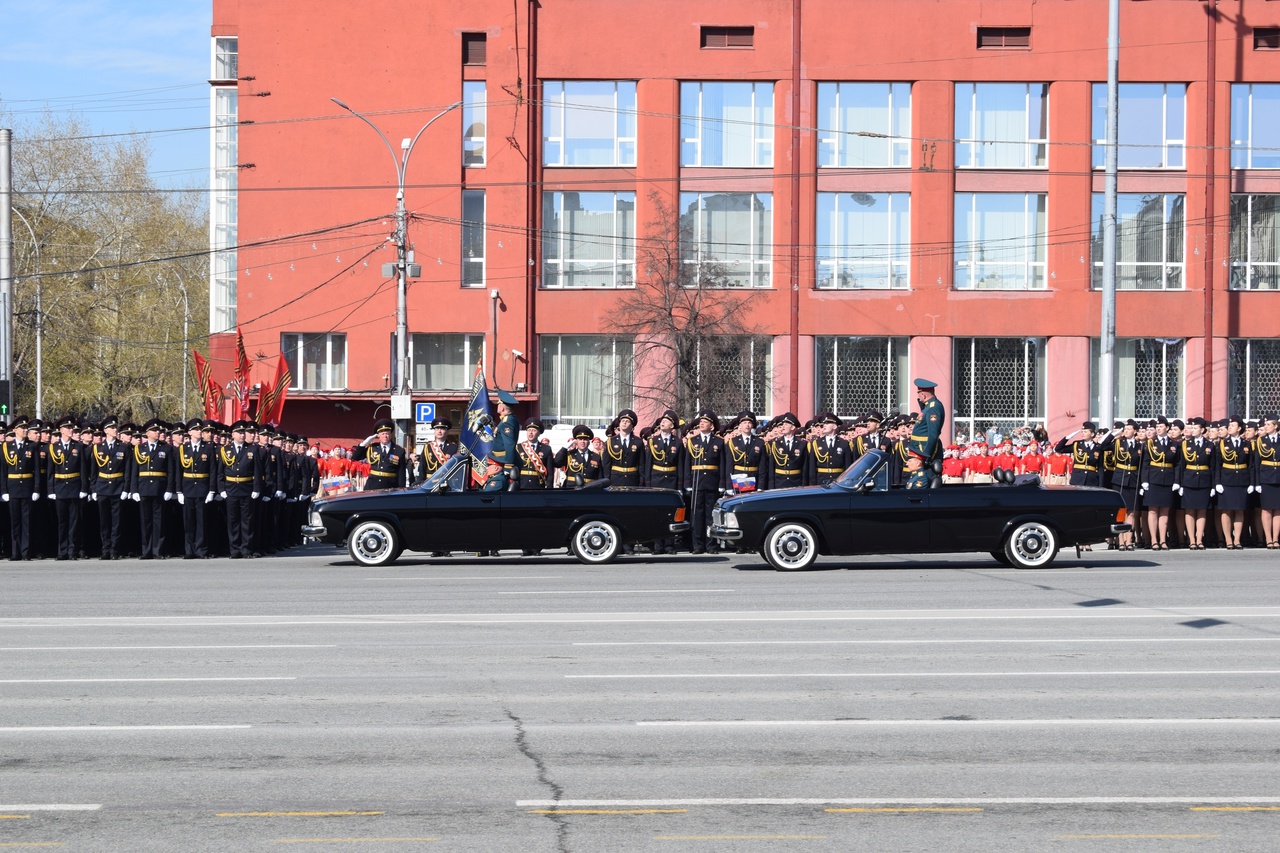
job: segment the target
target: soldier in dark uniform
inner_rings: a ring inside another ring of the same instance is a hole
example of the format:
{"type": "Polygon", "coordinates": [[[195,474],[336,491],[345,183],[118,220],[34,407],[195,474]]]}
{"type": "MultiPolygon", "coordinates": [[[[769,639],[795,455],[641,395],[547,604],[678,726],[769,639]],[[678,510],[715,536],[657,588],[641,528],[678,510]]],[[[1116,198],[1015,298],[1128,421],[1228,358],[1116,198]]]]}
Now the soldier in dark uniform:
{"type": "Polygon", "coordinates": [[[153,418],[144,425],[146,438],[133,447],[134,464],[131,469],[130,484],[129,488],[139,506],[141,542],[141,560],[160,559],[163,527],[162,514],[163,501],[172,498],[170,447],[160,440],[160,422],[153,418]]]}
{"type": "Polygon", "coordinates": [[[595,435],[589,427],[580,424],[574,426],[572,430],[573,441],[571,445],[560,449],[553,458],[553,466],[566,472],[562,487],[567,489],[580,488],[602,477],[603,465],[601,458],[589,445],[595,435]]]}
{"type": "Polygon", "coordinates": [[[705,409],[697,415],[698,430],[686,438],[682,479],[690,506],[691,536],[691,553],[696,554],[718,551],[718,547],[708,539],[708,531],[711,521],[712,511],[728,480],[725,470],[728,456],[723,439],[714,433],[719,427],[718,418],[712,410],[705,409]]]}
{"type": "Polygon", "coordinates": [[[497,393],[498,399],[497,408],[499,420],[494,429],[494,437],[490,446],[489,459],[490,474],[483,487],[484,491],[499,491],[505,488],[519,489],[519,481],[517,472],[515,447],[519,439],[520,425],[514,414],[514,408],[517,404],[516,398],[509,392],[499,389],[497,393]]]}
{"type": "Polygon", "coordinates": [[[520,490],[552,488],[554,475],[554,458],[549,446],[540,441],[540,436],[544,429],[542,421],[532,417],[525,423],[525,438],[517,444],[516,452],[520,490]]]}
{"type": "Polygon", "coordinates": [[[189,440],[178,447],[174,455],[176,466],[174,488],[182,510],[184,535],[183,551],[184,559],[207,559],[210,553],[206,539],[208,516],[208,504],[212,502],[216,460],[216,447],[204,438],[204,424],[198,419],[193,419],[187,424],[189,440]]]}
{"type": "Polygon", "coordinates": [[[102,432],[97,424],[86,421],[80,424],[78,438],[81,444],[85,462],[85,477],[84,481],[86,496],[81,502],[80,510],[79,540],[77,544],[76,555],[77,559],[86,559],[100,556],[100,536],[96,503],[92,498],[93,451],[102,439],[102,432]]]}
{"type": "Polygon", "coordinates": [[[637,486],[641,483],[644,452],[642,441],[632,433],[638,420],[636,413],[630,409],[623,409],[615,420],[616,432],[608,437],[601,455],[604,468],[603,476],[611,481],[612,485],[637,486]]]}
{"type": "MultiPolygon", "coordinates": [[[[669,408],[659,418],[652,433],[643,440],[643,484],[650,487],[671,489],[679,491],[681,487],[680,471],[682,462],[682,444],[676,430],[681,422],[678,414],[669,408]]],[[[655,540],[650,547],[654,553],[675,554],[675,538],[655,540]]]]}
{"type": "Polygon", "coordinates": [[[81,509],[88,492],[88,450],[75,438],[77,425],[74,417],[64,416],[58,423],[60,437],[50,443],[47,449],[50,465],[46,486],[47,494],[55,509],[57,520],[57,543],[56,560],[77,559],[79,550],[81,509]]]}
{"type": "Polygon", "coordinates": [[[367,460],[370,466],[370,473],[363,490],[393,489],[408,486],[408,455],[404,449],[393,442],[395,427],[391,419],[380,419],[375,426],[375,434],[368,437],[353,449],[352,458],[357,461],[367,460]]]}
{"type": "Polygon", "coordinates": [[[1102,487],[1103,456],[1110,446],[1112,437],[1109,433],[1102,441],[1096,440],[1097,424],[1091,421],[1085,421],[1080,429],[1060,439],[1054,449],[1055,453],[1072,455],[1072,470],[1069,481],[1071,486],[1102,487]]]}
{"type": "Polygon", "coordinates": [[[840,420],[832,412],[822,414],[818,420],[823,434],[809,442],[807,450],[805,485],[822,485],[833,481],[847,468],[851,461],[851,454],[847,443],[836,434],[840,426],[840,420]]]}
{"type": "Polygon", "coordinates": [[[318,459],[312,452],[308,438],[304,435],[298,435],[297,450],[301,457],[302,473],[301,490],[298,499],[298,507],[297,514],[298,522],[295,526],[293,544],[300,546],[303,542],[302,525],[307,522],[311,505],[320,488],[320,475],[318,459]]]}
{"type": "Polygon", "coordinates": [[[133,461],[132,448],[121,439],[118,432],[119,424],[117,417],[109,416],[102,423],[103,441],[94,447],[90,460],[90,497],[97,505],[102,558],[109,560],[119,559],[122,554],[123,501],[132,499],[126,489],[133,461]]]}
{"type": "Polygon", "coordinates": [[[800,426],[797,416],[790,412],[786,412],[777,419],[776,425],[779,435],[766,443],[762,469],[763,489],[774,489],[801,486],[804,481],[805,453],[807,445],[794,431],[800,426]]]}
{"type": "Polygon", "coordinates": [[[1258,436],[1255,440],[1252,461],[1252,491],[1258,498],[1262,528],[1266,548],[1270,550],[1280,550],[1280,415],[1273,413],[1263,416],[1258,436]]]}
{"type": "Polygon", "coordinates": [[[1204,418],[1195,417],[1188,420],[1187,436],[1183,440],[1177,456],[1174,490],[1180,494],[1182,507],[1186,522],[1187,542],[1189,550],[1205,550],[1204,539],[1206,523],[1213,483],[1213,469],[1216,463],[1213,444],[1202,435],[1206,425],[1204,418]]]}
{"type": "Polygon", "coordinates": [[[28,439],[28,420],[18,416],[10,426],[13,438],[0,445],[0,468],[3,472],[3,477],[0,481],[0,496],[9,507],[11,538],[11,559],[16,560],[31,560],[32,506],[38,502],[44,486],[40,479],[40,457],[38,445],[28,439]]]}
{"type": "Polygon", "coordinates": [[[222,447],[218,454],[217,477],[217,489],[226,505],[228,537],[231,559],[251,558],[251,541],[255,508],[263,487],[262,455],[257,445],[248,443],[246,429],[251,423],[241,419],[231,425],[231,443],[222,447]]]}
{"type": "MultiPolygon", "coordinates": [[[[1137,436],[1137,423],[1130,418],[1123,426],[1121,434],[1112,444],[1110,454],[1112,469],[1111,488],[1119,492],[1125,504],[1127,515],[1136,521],[1138,517],[1138,494],[1140,481],[1141,456],[1146,443],[1137,436]]],[[[1120,550],[1134,550],[1134,532],[1121,533],[1117,542],[1120,550]]]]}
{"type": "Polygon", "coordinates": [[[737,415],[730,425],[736,429],[726,440],[726,470],[729,476],[726,486],[726,494],[754,491],[760,488],[765,457],[765,448],[763,440],[756,436],[754,432],[758,424],[756,417],[752,411],[744,410],[737,415]]]}
{"type": "MultiPolygon", "coordinates": [[[[41,560],[57,552],[57,533],[56,510],[54,501],[44,500],[33,500],[32,506],[30,551],[34,559],[41,560]]],[[[49,446],[52,440],[52,429],[50,423],[34,418],[28,428],[28,440],[36,447],[38,456],[39,481],[42,485],[41,498],[45,498],[49,486],[50,472],[49,446]]]]}
{"type": "Polygon", "coordinates": [[[125,445],[130,462],[130,470],[120,508],[120,527],[118,537],[119,553],[128,559],[140,556],[140,526],[139,505],[141,498],[140,494],[132,490],[132,470],[136,463],[134,452],[137,436],[141,435],[141,428],[130,421],[120,425],[119,440],[125,445]]]}
{"type": "Polygon", "coordinates": [[[425,480],[433,474],[450,458],[458,452],[459,446],[457,442],[448,441],[448,432],[453,426],[447,418],[438,417],[430,423],[434,433],[434,438],[423,445],[417,465],[417,477],[419,481],[425,480]]]}
{"type": "Polygon", "coordinates": [[[857,459],[872,449],[886,450],[890,442],[881,430],[881,426],[884,421],[883,414],[875,410],[870,410],[863,418],[865,429],[864,433],[856,438],[853,448],[853,458],[857,459]]]}
{"type": "Polygon", "coordinates": [[[274,519],[272,502],[279,487],[280,472],[278,455],[271,446],[268,427],[262,427],[251,421],[246,421],[246,443],[257,447],[257,454],[261,461],[261,490],[252,511],[252,525],[250,539],[251,556],[256,558],[272,551],[269,534],[263,532],[270,529],[274,519]]]}
{"type": "Polygon", "coordinates": [[[1242,436],[1244,422],[1239,416],[1233,416],[1228,419],[1226,435],[1218,440],[1215,451],[1214,489],[1217,495],[1217,503],[1225,545],[1228,550],[1242,550],[1245,519],[1252,483],[1252,459],[1254,446],[1242,436]]]}
{"type": "Polygon", "coordinates": [[[221,495],[221,486],[219,479],[222,464],[221,457],[221,449],[228,443],[229,429],[226,425],[214,420],[205,420],[201,427],[201,443],[210,445],[215,453],[211,474],[211,498],[207,498],[206,533],[206,541],[210,557],[227,557],[231,553],[228,535],[229,531],[226,501],[221,495]]]}
{"type": "Polygon", "coordinates": [[[1179,448],[1175,447],[1168,435],[1168,421],[1163,415],[1156,419],[1155,435],[1146,440],[1140,474],[1140,497],[1147,511],[1147,533],[1151,550],[1168,550],[1168,529],[1170,512],[1173,505],[1173,488],[1179,448]]]}

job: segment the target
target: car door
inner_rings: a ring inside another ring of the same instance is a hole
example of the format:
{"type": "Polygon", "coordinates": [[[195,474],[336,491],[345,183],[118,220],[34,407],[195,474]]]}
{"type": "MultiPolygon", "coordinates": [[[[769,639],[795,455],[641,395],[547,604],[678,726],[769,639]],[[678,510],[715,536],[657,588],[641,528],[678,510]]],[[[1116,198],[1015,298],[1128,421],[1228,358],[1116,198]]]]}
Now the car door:
{"type": "Polygon", "coordinates": [[[952,484],[930,490],[932,543],[934,551],[989,551],[999,546],[1004,526],[1010,515],[1009,501],[1018,497],[1020,492],[1008,486],[980,484],[976,485],[952,484]]]}
{"type": "Polygon", "coordinates": [[[886,484],[855,492],[851,499],[850,524],[852,548],[849,553],[885,553],[923,551],[930,551],[930,489],[889,488],[886,484]]]}
{"type": "Polygon", "coordinates": [[[426,513],[426,544],[422,550],[475,550],[500,548],[502,524],[502,503],[505,493],[500,491],[488,492],[468,489],[460,491],[446,491],[427,495],[426,513]]]}
{"type": "Polygon", "coordinates": [[[581,512],[585,500],[574,490],[537,489],[524,489],[503,494],[501,549],[537,549],[565,547],[569,523],[581,512]]]}

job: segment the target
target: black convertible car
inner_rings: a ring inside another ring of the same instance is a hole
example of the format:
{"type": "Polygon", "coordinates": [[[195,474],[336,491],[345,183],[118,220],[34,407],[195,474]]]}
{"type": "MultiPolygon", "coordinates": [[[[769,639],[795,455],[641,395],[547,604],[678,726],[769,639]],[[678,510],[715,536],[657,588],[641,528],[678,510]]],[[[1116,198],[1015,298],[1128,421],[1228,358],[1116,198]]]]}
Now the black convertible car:
{"type": "Polygon", "coordinates": [[[466,457],[455,456],[422,484],[413,488],[360,492],[316,501],[303,534],[340,546],[345,542],[353,560],[370,567],[392,564],[404,550],[432,552],[520,549],[569,548],[582,563],[601,564],[612,561],[624,544],[666,539],[688,530],[683,501],[678,492],[665,489],[611,486],[602,480],[576,490],[480,491],[466,487],[470,475],[466,457]]]}
{"type": "Polygon", "coordinates": [[[986,552],[1005,565],[1028,569],[1048,567],[1062,547],[1090,545],[1129,528],[1121,495],[1108,489],[1042,485],[1033,474],[997,484],[946,484],[927,489],[890,488],[888,455],[876,449],[861,457],[835,481],[825,486],[767,491],[721,499],[713,513],[712,537],[759,552],[777,570],[799,570],[811,568],[818,556],[890,553],[986,552]]]}

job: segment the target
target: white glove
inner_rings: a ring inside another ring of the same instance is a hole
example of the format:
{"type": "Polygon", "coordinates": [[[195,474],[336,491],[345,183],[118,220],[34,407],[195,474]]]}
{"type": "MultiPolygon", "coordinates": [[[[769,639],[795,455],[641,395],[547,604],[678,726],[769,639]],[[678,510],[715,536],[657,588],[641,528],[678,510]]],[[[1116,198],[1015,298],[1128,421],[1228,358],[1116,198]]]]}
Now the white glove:
{"type": "Polygon", "coordinates": [[[174,497],[174,492],[165,492],[162,498],[166,501],[172,501],[174,497]]]}
{"type": "Polygon", "coordinates": [[[1,497],[4,502],[9,502],[10,500],[10,496],[8,493],[4,493],[1,497]]]}
{"type": "Polygon", "coordinates": [[[54,493],[49,493],[47,497],[51,500],[56,500],[57,498],[56,494],[54,493]]]}
{"type": "Polygon", "coordinates": [[[176,495],[177,502],[181,505],[184,505],[185,501],[185,497],[184,494],[179,492],[176,495]]]}
{"type": "Polygon", "coordinates": [[[220,494],[221,499],[227,499],[228,494],[226,491],[222,491],[220,494]]]}
{"type": "Polygon", "coordinates": [[[97,493],[92,493],[88,495],[88,500],[95,502],[99,499],[97,493]]]}
{"type": "Polygon", "coordinates": [[[31,498],[32,501],[38,501],[41,497],[39,493],[33,493],[33,494],[31,498]]]}
{"type": "Polygon", "coordinates": [[[1179,484],[1175,484],[1172,488],[1176,493],[1181,494],[1183,490],[1182,486],[1179,484]]]}
{"type": "Polygon", "coordinates": [[[727,488],[722,491],[725,496],[731,496],[735,493],[732,488],[727,488]]]}
{"type": "Polygon", "coordinates": [[[275,499],[283,499],[285,496],[285,492],[278,490],[275,493],[275,499]]]}
{"type": "Polygon", "coordinates": [[[1225,491],[1223,485],[1220,484],[1215,487],[1215,491],[1219,494],[1221,494],[1225,491]]]}
{"type": "Polygon", "coordinates": [[[83,491],[79,493],[79,498],[83,500],[87,497],[87,493],[83,491]]]}
{"type": "Polygon", "coordinates": [[[215,496],[214,492],[210,491],[207,495],[205,501],[206,504],[210,503],[214,500],[215,496]]]}
{"type": "Polygon", "coordinates": [[[1149,484],[1145,482],[1141,484],[1141,488],[1144,493],[1149,487],[1149,484]]]}
{"type": "Polygon", "coordinates": [[[132,494],[132,499],[136,502],[141,502],[141,494],[136,492],[132,494]]]}
{"type": "MultiPolygon", "coordinates": [[[[260,493],[255,491],[251,493],[251,499],[258,499],[260,495],[260,493]]],[[[225,492],[224,495],[225,497],[225,492]]]]}
{"type": "Polygon", "coordinates": [[[1139,496],[1144,496],[1146,491],[1146,489],[1140,489],[1139,492],[1139,496]]]}
{"type": "Polygon", "coordinates": [[[264,502],[268,502],[272,499],[269,495],[265,495],[260,499],[264,502]]]}
{"type": "Polygon", "coordinates": [[[1255,491],[1255,487],[1251,485],[1247,487],[1247,494],[1251,494],[1255,491]]]}

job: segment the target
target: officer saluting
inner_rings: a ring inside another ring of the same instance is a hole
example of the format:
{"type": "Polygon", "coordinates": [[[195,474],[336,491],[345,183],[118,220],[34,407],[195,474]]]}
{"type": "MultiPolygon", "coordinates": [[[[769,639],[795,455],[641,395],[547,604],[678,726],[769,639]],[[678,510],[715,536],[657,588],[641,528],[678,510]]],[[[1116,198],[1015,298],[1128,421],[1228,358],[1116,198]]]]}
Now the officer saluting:
{"type": "Polygon", "coordinates": [[[763,471],[763,489],[773,489],[803,486],[806,443],[794,434],[800,426],[798,419],[792,412],[787,412],[777,419],[778,436],[767,443],[763,471]]]}
{"type": "Polygon", "coordinates": [[[599,454],[589,448],[589,444],[594,436],[592,430],[584,425],[574,425],[572,432],[573,441],[570,446],[559,449],[553,460],[553,467],[564,468],[565,478],[562,488],[580,488],[602,477],[603,466],[599,454]]]}
{"type": "Polygon", "coordinates": [[[366,460],[371,468],[364,489],[365,491],[398,488],[407,486],[408,456],[404,448],[393,442],[394,424],[390,419],[380,419],[375,425],[375,434],[368,437],[353,449],[352,458],[357,461],[366,460]]]}
{"type": "Polygon", "coordinates": [[[911,473],[906,488],[927,488],[934,475],[931,467],[934,459],[941,456],[942,448],[940,437],[945,421],[945,409],[935,395],[936,383],[921,377],[913,380],[917,391],[917,400],[921,407],[920,417],[907,440],[907,466],[911,473]]]}
{"type": "Polygon", "coordinates": [[[434,436],[432,440],[425,443],[419,456],[417,472],[418,480],[425,480],[433,474],[450,458],[458,452],[459,447],[457,443],[448,441],[447,434],[453,425],[448,419],[440,417],[432,421],[431,426],[434,432],[434,436]]]}

